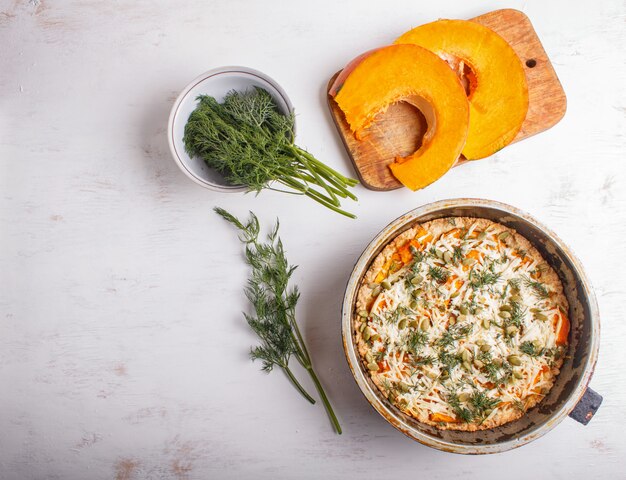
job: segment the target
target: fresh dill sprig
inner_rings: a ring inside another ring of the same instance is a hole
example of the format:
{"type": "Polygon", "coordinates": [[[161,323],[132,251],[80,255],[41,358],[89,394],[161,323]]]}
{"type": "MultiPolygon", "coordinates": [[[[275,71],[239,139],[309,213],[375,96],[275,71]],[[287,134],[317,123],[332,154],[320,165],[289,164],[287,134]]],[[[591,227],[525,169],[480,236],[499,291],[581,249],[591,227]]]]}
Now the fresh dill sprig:
{"type": "Polygon", "coordinates": [[[242,92],[232,91],[227,94],[221,104],[212,96],[200,95],[197,107],[191,114],[185,126],[183,139],[187,153],[191,156],[198,156],[210,167],[220,172],[230,184],[246,186],[250,192],[258,192],[266,188],[272,188],[274,182],[290,189],[289,193],[302,194],[340,214],[353,218],[354,215],[341,209],[340,198],[356,200],[356,196],[348,190],[359,182],[344,176],[321,162],[305,150],[294,144],[294,114],[285,115],[281,113],[271,95],[264,89],[256,87],[242,92]]]}
{"type": "Polygon", "coordinates": [[[524,285],[532,290],[535,296],[540,299],[544,299],[548,298],[550,294],[546,286],[542,282],[533,280],[529,277],[524,277],[524,285]]]}
{"type": "Polygon", "coordinates": [[[298,381],[289,366],[290,358],[295,357],[308,373],[313,381],[337,433],[341,434],[341,428],[324,390],[312,366],[312,361],[297,324],[295,310],[299,295],[297,287],[289,287],[291,276],[297,267],[288,263],[282,242],[278,236],[279,222],[269,234],[267,243],[259,242],[259,220],[251,211],[249,220],[245,224],[223,209],[216,207],[214,211],[240,230],[240,239],[245,245],[245,257],[252,270],[245,291],[246,296],[254,308],[254,314],[244,314],[248,324],[261,340],[261,344],[250,351],[253,360],[260,359],[263,363],[262,370],[269,372],[276,366],[283,370],[301,394],[311,403],[315,402],[298,381]]]}

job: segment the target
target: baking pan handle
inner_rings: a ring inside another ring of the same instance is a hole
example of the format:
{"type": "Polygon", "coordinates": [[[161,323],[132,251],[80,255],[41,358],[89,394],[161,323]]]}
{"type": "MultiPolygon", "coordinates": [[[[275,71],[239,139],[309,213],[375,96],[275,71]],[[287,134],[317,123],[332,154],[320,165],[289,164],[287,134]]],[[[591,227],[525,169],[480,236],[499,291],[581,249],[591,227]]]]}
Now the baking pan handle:
{"type": "Polygon", "coordinates": [[[569,414],[569,416],[578,422],[584,425],[587,425],[594,415],[600,406],[603,400],[602,396],[590,388],[587,388],[579,401],[574,408],[569,414]]]}

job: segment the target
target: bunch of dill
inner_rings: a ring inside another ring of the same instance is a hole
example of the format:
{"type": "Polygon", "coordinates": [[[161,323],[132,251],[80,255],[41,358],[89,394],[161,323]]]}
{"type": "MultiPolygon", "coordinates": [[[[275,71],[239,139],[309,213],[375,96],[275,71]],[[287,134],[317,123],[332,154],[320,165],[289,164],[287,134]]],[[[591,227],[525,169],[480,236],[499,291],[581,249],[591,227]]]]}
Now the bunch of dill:
{"type": "Polygon", "coordinates": [[[282,115],[270,94],[261,87],[241,92],[230,91],[221,103],[211,96],[204,95],[198,96],[199,104],[191,114],[185,127],[183,140],[188,155],[201,157],[206,164],[222,173],[228,182],[235,185],[245,185],[249,191],[258,192],[276,182],[290,189],[287,193],[303,194],[332,210],[352,218],[356,216],[341,209],[340,198],[358,199],[347,189],[356,185],[357,181],[342,175],[316,159],[309,153],[294,144],[294,115],[282,115]]]}
{"type": "Polygon", "coordinates": [[[309,374],[319,394],[337,433],[341,434],[342,430],[325,392],[313,368],[311,358],[297,324],[295,310],[299,295],[297,287],[289,288],[289,281],[296,267],[288,263],[281,240],[278,236],[278,223],[269,235],[266,243],[259,242],[259,234],[260,228],[258,219],[251,211],[249,220],[245,224],[224,209],[217,207],[213,210],[240,230],[240,239],[245,245],[246,260],[252,270],[245,292],[248,299],[254,307],[254,315],[244,314],[248,324],[261,340],[261,344],[251,350],[252,360],[261,360],[263,364],[262,369],[267,372],[271,372],[275,366],[283,370],[296,388],[312,405],[316,402],[297,380],[289,365],[290,360],[293,356],[309,374]]]}

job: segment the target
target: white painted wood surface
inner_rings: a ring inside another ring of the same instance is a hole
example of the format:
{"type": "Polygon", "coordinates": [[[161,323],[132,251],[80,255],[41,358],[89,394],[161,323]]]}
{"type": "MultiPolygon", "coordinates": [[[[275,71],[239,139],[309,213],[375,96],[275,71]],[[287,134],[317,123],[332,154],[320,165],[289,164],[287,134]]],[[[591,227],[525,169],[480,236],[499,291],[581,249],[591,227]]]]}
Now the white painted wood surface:
{"type": "Polygon", "coordinates": [[[624,254],[626,231],[626,6],[622,1],[482,2],[347,1],[106,1],[0,0],[0,479],[131,479],[428,478],[531,478],[583,478],[625,478],[626,385],[624,254]],[[387,424],[365,401],[351,377],[340,345],[339,310],[345,282],[358,253],[383,226],[405,211],[433,200],[460,196],[493,198],[522,208],[552,227],[578,253],[596,289],[602,317],[601,353],[591,386],[605,396],[604,404],[587,428],[568,419],[548,435],[517,451],[486,457],[467,457],[442,453],[412,442],[387,424]],[[238,64],[260,69],[278,80],[290,95],[298,114],[298,143],[344,173],[352,170],[327,112],[324,88],[329,76],[357,53],[388,42],[410,27],[441,17],[467,18],[502,7],[518,8],[530,16],[566,90],[569,104],[565,119],[552,130],[503,150],[491,158],[458,168],[424,191],[377,193],[358,188],[357,222],[330,213],[308,200],[265,191],[259,197],[211,193],[195,185],[176,169],[167,148],[165,130],[169,110],[178,92],[197,74],[219,65],[238,64]],[[246,356],[255,340],[239,313],[247,307],[241,290],[247,273],[234,232],[210,211],[217,204],[241,216],[252,208],[267,225],[278,215],[290,260],[300,265],[295,278],[303,292],[298,313],[316,365],[346,433],[335,436],[320,405],[306,405],[281,374],[264,375],[246,356]]]}

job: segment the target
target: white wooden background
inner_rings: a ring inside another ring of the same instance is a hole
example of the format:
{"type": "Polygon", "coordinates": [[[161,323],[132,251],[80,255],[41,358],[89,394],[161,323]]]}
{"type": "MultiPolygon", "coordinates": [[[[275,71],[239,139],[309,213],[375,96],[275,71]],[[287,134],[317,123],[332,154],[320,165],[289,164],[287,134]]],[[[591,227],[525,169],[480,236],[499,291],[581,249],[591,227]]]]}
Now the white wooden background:
{"type": "Polygon", "coordinates": [[[529,478],[531,472],[543,472],[538,478],[626,478],[626,354],[626,289],[623,278],[626,225],[626,4],[622,1],[480,2],[350,1],[108,1],[0,0],[0,479],[110,479],[451,478],[529,478]],[[339,310],[345,282],[360,251],[381,228],[401,213],[427,202],[457,196],[493,198],[526,210],[554,229],[579,255],[596,289],[602,317],[601,354],[591,386],[605,396],[603,406],[587,428],[567,419],[548,435],[519,450],[486,457],[467,457],[443,453],[417,444],[393,429],[367,404],[350,375],[341,347],[339,310]],[[309,200],[268,192],[258,196],[212,193],[193,184],[175,167],[166,144],[167,115],[177,94],[193,77],[215,66],[238,64],[260,69],[277,79],[289,94],[298,112],[298,143],[340,171],[352,172],[327,110],[324,90],[328,78],[355,54],[386,43],[410,27],[441,17],[467,18],[502,7],[519,8],[531,17],[568,95],[568,111],[562,122],[550,131],[503,150],[491,158],[455,169],[426,191],[378,193],[358,187],[359,203],[350,206],[360,217],[354,222],[322,209],[309,200]],[[298,313],[316,365],[346,432],[335,436],[321,406],[305,404],[281,374],[264,375],[246,356],[255,339],[239,314],[246,306],[242,291],[247,272],[234,231],[211,212],[217,204],[241,216],[252,208],[267,225],[278,215],[291,262],[301,265],[294,278],[303,291],[298,313]]]}

